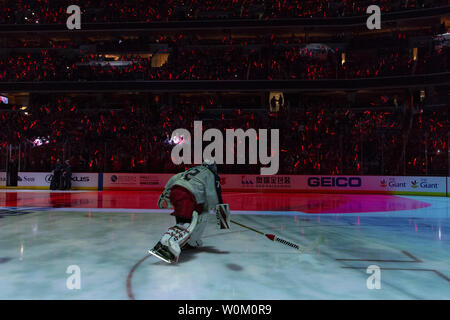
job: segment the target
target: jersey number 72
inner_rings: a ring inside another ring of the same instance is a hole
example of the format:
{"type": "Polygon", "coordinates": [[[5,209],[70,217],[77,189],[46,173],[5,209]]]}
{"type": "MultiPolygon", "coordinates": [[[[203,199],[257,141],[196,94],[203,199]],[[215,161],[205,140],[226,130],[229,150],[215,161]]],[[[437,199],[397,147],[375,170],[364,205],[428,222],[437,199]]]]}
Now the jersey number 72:
{"type": "Polygon", "coordinates": [[[201,171],[196,168],[191,168],[193,169],[189,169],[186,173],[183,178],[188,181],[194,176],[195,176],[200,173],[200,172],[201,171]]]}

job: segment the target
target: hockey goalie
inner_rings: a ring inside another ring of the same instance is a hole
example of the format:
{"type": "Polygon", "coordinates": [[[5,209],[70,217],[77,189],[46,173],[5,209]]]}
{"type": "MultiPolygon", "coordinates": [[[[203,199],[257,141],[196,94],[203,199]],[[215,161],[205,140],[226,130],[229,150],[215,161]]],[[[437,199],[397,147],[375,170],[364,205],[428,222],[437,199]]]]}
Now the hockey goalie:
{"type": "Polygon", "coordinates": [[[221,192],[220,177],[219,177],[216,164],[212,161],[205,161],[202,165],[191,168],[184,172],[174,175],[168,182],[158,201],[158,207],[163,209],[172,208],[175,210],[172,214],[176,220],[176,225],[168,229],[154,248],[148,252],[152,254],[158,258],[168,263],[174,263],[178,261],[182,248],[194,248],[202,246],[202,242],[201,238],[206,226],[210,210],[215,210],[217,220],[217,224],[220,229],[229,229],[229,216],[230,212],[228,204],[223,204],[221,192]]]}

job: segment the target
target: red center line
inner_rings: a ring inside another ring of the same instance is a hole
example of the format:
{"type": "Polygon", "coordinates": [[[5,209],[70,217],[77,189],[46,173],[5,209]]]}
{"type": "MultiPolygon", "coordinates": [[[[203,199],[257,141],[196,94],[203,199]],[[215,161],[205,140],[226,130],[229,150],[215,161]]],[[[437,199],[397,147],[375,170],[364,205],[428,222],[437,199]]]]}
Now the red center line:
{"type": "Polygon", "coordinates": [[[147,259],[153,255],[149,254],[139,260],[130,270],[130,271],[127,277],[126,284],[126,288],[128,296],[131,300],[135,300],[135,297],[132,288],[132,278],[136,270],[140,265],[142,263],[147,259]]]}

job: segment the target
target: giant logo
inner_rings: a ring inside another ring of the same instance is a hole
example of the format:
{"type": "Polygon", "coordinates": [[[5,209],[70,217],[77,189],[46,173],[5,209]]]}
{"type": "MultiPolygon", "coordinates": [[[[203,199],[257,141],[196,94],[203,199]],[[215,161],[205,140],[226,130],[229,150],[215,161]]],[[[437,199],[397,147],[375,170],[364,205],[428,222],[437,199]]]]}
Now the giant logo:
{"type": "Polygon", "coordinates": [[[362,183],[362,179],[359,177],[309,177],[307,181],[309,187],[361,187],[362,183]]]}
{"type": "Polygon", "coordinates": [[[394,188],[406,188],[406,182],[398,182],[395,177],[393,177],[386,179],[387,178],[383,178],[380,182],[380,187],[385,188],[393,189],[394,188]]]}
{"type": "Polygon", "coordinates": [[[411,181],[411,187],[414,188],[418,188],[420,185],[420,188],[427,189],[438,189],[438,183],[429,183],[428,184],[427,179],[421,179],[420,184],[415,180],[413,181],[411,181]]]}

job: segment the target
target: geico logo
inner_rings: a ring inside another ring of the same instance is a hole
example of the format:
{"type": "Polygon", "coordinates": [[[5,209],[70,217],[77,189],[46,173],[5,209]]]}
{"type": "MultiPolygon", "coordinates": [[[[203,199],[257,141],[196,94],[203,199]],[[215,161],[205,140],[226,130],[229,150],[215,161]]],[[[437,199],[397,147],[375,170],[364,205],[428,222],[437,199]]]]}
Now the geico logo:
{"type": "Polygon", "coordinates": [[[90,181],[89,177],[72,177],[72,179],[70,180],[77,182],[88,182],[90,181]]]}
{"type": "Polygon", "coordinates": [[[313,187],[321,187],[319,186],[326,187],[359,187],[363,184],[361,178],[357,177],[320,177],[322,178],[314,177],[309,177],[308,180],[308,186],[313,187]]]}

